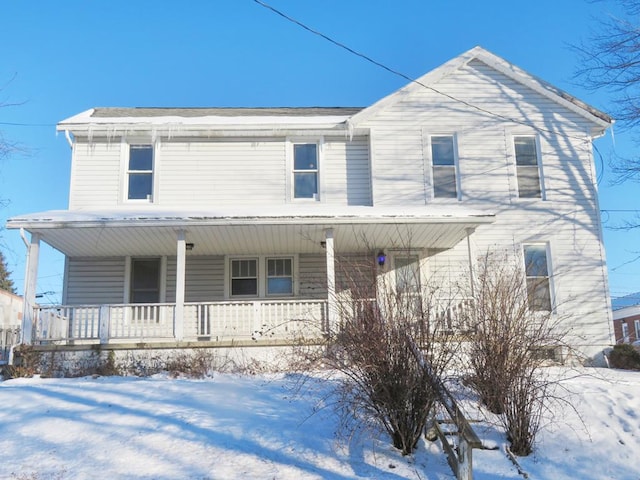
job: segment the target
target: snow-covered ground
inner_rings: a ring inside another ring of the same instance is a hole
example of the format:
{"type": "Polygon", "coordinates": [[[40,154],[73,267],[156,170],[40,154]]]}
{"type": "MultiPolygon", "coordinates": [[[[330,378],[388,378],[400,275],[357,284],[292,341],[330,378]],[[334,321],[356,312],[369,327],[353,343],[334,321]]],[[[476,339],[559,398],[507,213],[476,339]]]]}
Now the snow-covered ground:
{"type": "MultiPolygon", "coordinates": [[[[292,375],[244,376],[218,374],[207,380],[173,379],[161,376],[148,378],[110,377],[67,379],[16,379],[0,383],[0,478],[29,480],[42,479],[330,479],[453,479],[439,443],[422,442],[415,456],[403,457],[389,445],[383,434],[376,440],[364,432],[348,438],[331,404],[335,383],[312,375],[306,378],[292,375]]],[[[568,373],[572,376],[564,384],[580,416],[570,409],[556,410],[555,419],[543,429],[534,455],[519,460],[532,479],[640,479],[640,372],[591,369],[568,373]]],[[[521,478],[504,453],[504,434],[479,411],[470,411],[470,416],[482,421],[473,426],[486,445],[499,446],[498,450],[474,450],[475,479],[521,478]]]]}

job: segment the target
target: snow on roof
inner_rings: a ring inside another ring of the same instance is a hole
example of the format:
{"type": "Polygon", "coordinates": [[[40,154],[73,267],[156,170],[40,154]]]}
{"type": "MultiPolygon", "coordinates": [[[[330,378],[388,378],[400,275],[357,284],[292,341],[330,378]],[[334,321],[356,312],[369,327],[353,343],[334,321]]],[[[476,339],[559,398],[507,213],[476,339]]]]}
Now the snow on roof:
{"type": "Polygon", "coordinates": [[[460,222],[487,223],[493,222],[494,214],[455,206],[417,207],[391,206],[379,207],[361,206],[307,205],[283,205],[274,207],[224,207],[207,210],[188,209],[136,208],[123,208],[108,210],[57,210],[28,214],[11,218],[7,222],[7,228],[59,228],[63,226],[102,226],[106,224],[121,225],[168,225],[191,223],[207,224],[284,223],[434,223],[460,222]]]}
{"type": "Polygon", "coordinates": [[[345,107],[263,108],[127,108],[116,107],[90,109],[59,122],[57,126],[58,131],[70,130],[75,131],[121,128],[130,129],[151,128],[186,129],[193,128],[222,127],[231,128],[235,126],[246,128],[250,126],[261,128],[296,126],[323,128],[335,128],[341,125],[346,128],[346,120],[363,109],[356,107],[345,107]]]}

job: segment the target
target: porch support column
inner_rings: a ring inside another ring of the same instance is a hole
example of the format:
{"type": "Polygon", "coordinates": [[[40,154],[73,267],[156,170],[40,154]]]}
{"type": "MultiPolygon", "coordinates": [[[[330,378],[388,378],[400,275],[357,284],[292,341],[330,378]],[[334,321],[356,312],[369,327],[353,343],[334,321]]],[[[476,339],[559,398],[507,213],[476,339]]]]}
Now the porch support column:
{"type": "Polygon", "coordinates": [[[174,321],[174,336],[177,341],[182,341],[184,336],[184,311],[185,289],[186,263],[186,248],[185,233],[183,229],[177,232],[177,253],[176,276],[175,308],[174,321]]]}
{"type": "Polygon", "coordinates": [[[32,345],[34,329],[33,331],[35,317],[34,314],[34,309],[36,305],[36,299],[37,277],[39,260],[40,238],[39,234],[33,233],[29,242],[27,242],[22,231],[23,240],[27,246],[27,255],[24,290],[24,298],[23,315],[21,331],[21,344],[32,345]]]}
{"type": "Polygon", "coordinates": [[[470,292],[473,298],[475,294],[474,276],[473,261],[472,247],[470,239],[471,234],[474,232],[474,228],[466,228],[466,232],[467,234],[466,238],[467,242],[468,258],[469,268],[470,288],[470,292]]]}
{"type": "Polygon", "coordinates": [[[335,255],[334,246],[333,229],[325,229],[326,259],[327,283],[328,315],[328,334],[335,333],[334,331],[337,321],[337,304],[335,284],[335,255]]]}

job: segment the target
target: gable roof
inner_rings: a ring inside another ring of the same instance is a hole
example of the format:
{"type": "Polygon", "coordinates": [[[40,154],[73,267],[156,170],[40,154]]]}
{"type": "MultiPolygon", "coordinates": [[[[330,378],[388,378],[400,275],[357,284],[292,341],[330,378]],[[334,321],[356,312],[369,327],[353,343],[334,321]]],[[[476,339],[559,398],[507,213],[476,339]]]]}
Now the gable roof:
{"type": "MultiPolygon", "coordinates": [[[[478,60],[492,68],[553,101],[558,104],[576,113],[594,124],[593,133],[602,134],[614,121],[610,116],[556,87],[514,65],[479,46],[477,46],[431,71],[351,117],[348,121],[352,128],[357,126],[373,116],[380,111],[400,101],[405,97],[421,89],[426,88],[454,100],[455,98],[438,90],[433,86],[441,80],[467,65],[472,60],[478,60]]],[[[474,109],[473,105],[461,101],[474,109]]]]}

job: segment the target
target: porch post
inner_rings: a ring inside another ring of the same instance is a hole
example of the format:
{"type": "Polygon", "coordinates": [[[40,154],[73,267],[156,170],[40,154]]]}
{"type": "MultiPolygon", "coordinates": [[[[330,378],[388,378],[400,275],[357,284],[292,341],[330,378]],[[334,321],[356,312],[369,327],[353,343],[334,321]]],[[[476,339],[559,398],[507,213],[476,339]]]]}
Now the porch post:
{"type": "Polygon", "coordinates": [[[326,259],[327,281],[328,316],[328,333],[331,334],[336,325],[337,319],[337,303],[335,287],[335,255],[334,246],[333,229],[325,229],[326,259]]]}
{"type": "Polygon", "coordinates": [[[471,228],[466,228],[466,232],[467,234],[466,238],[467,242],[468,258],[469,267],[470,281],[470,292],[473,297],[475,293],[474,290],[475,287],[474,284],[473,256],[472,253],[472,247],[470,239],[471,234],[475,231],[471,228]]]}
{"type": "Polygon", "coordinates": [[[176,277],[175,307],[174,326],[174,336],[177,341],[182,341],[184,336],[184,307],[185,291],[186,261],[186,248],[185,233],[183,229],[177,232],[177,254],[176,277]]]}
{"type": "Polygon", "coordinates": [[[27,255],[24,290],[24,294],[23,317],[21,331],[21,344],[31,345],[33,341],[34,313],[34,309],[36,305],[36,300],[37,276],[39,260],[40,234],[32,232],[30,242],[27,246],[27,255]]]}

